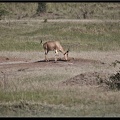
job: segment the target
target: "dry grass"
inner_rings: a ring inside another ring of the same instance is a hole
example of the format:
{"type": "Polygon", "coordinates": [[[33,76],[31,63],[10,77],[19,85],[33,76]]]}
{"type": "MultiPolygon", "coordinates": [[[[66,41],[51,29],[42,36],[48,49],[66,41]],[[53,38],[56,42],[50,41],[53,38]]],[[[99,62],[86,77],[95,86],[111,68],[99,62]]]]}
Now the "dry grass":
{"type": "MultiPolygon", "coordinates": [[[[1,72],[0,74],[2,83],[4,79],[7,80],[7,85],[6,83],[5,89],[1,86],[0,98],[1,104],[0,110],[1,116],[41,116],[78,116],[115,116],[119,116],[120,114],[118,111],[120,111],[119,100],[120,102],[119,91],[114,91],[108,90],[108,91],[100,87],[96,86],[76,86],[78,85],[72,86],[61,86],[60,83],[72,77],[81,73],[96,71],[100,72],[99,71],[111,73],[117,69],[107,64],[107,66],[84,64],[84,65],[60,67],[41,68],[35,67],[37,68],[30,68],[23,71],[17,71],[17,68],[12,70],[7,69],[6,71],[5,78],[1,72]]],[[[111,63],[111,61],[120,58],[118,52],[80,52],[82,53],[71,52],[69,56],[74,57],[101,60],[105,62],[106,59],[111,60],[107,63],[111,63]],[[114,56],[115,55],[114,59],[109,59],[110,57],[114,56]],[[96,54],[99,56],[97,58],[96,54]]],[[[35,61],[39,60],[38,53],[43,60],[44,54],[37,52],[7,52],[3,51],[5,52],[0,52],[0,56],[23,58],[30,59],[30,61],[35,61]]]]}
{"type": "MultiPolygon", "coordinates": [[[[93,72],[98,72],[115,73],[120,68],[118,63],[115,67],[111,63],[120,59],[119,34],[119,21],[115,22],[110,21],[98,22],[62,22],[50,22],[44,23],[40,21],[30,21],[11,21],[10,25],[6,22],[1,21],[0,25],[1,25],[0,29],[1,35],[0,42],[1,40],[0,49],[0,56],[4,56],[7,58],[21,58],[29,62],[33,62],[45,59],[44,58],[44,51],[42,47],[39,43],[40,39],[45,41],[50,40],[60,40],[65,48],[71,47],[69,56],[74,58],[78,58],[92,60],[100,60],[102,64],[92,64],[88,63],[72,65],[72,63],[67,66],[64,62],[62,67],[58,66],[44,67],[25,67],[23,71],[21,66],[12,68],[13,67],[3,68],[0,64],[0,102],[1,100],[0,109],[0,116],[78,116],[120,116],[120,107],[119,103],[120,99],[119,95],[119,91],[106,90],[101,87],[95,86],[64,86],[60,85],[60,83],[70,78],[82,73],[93,72]]],[[[50,52],[47,57],[54,57],[54,52],[50,52]]]]}

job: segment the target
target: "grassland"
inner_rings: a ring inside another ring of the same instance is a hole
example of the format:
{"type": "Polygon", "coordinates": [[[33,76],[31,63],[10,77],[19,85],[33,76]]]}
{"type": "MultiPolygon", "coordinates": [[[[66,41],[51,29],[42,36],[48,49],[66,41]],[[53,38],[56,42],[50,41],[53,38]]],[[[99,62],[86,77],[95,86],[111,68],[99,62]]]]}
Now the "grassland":
{"type": "MultiPolygon", "coordinates": [[[[64,62],[53,63],[48,68],[49,63],[44,64],[47,65],[43,67],[41,63],[36,64],[39,66],[32,66],[12,65],[12,64],[8,66],[0,64],[0,117],[8,117],[12,116],[21,117],[89,117],[120,117],[120,91],[118,90],[105,89],[100,86],[91,86],[86,85],[82,86],[76,85],[70,86],[61,84],[62,82],[82,73],[93,72],[116,73],[120,68],[118,63],[115,68],[112,64],[115,60],[119,61],[120,57],[119,52],[120,54],[120,32],[119,7],[119,3],[108,3],[102,4],[93,3],[88,4],[88,8],[86,3],[80,3],[76,4],[68,3],[62,4],[64,3],[47,3],[48,7],[47,12],[45,16],[38,16],[34,18],[33,16],[37,7],[36,3],[25,3],[2,3],[6,9],[11,10],[11,14],[7,15],[5,20],[0,20],[0,57],[6,57],[7,59],[14,58],[21,58],[30,61],[36,61],[44,59],[44,51],[40,43],[41,39],[44,42],[50,40],[59,40],[65,49],[71,48],[70,49],[69,57],[78,58],[90,60],[97,60],[102,61],[103,64],[94,64],[89,62],[83,63],[84,61],[80,63],[76,64],[64,62]],[[94,11],[95,10],[91,16],[90,12],[87,20],[83,20],[82,14],[82,10],[88,9],[92,12],[94,7],[94,11]],[[15,19],[19,14],[24,15],[28,14],[28,16],[19,20],[15,19]],[[45,18],[47,18],[47,22],[43,22],[45,18]],[[64,19],[60,20],[60,18],[67,18],[66,20],[64,19]],[[75,7],[74,11],[71,5],[75,7]],[[78,21],[76,23],[76,17],[78,21]],[[28,7],[31,5],[33,7],[28,7]]],[[[48,55],[54,57],[54,53],[50,52],[48,55]]]]}
{"type": "MultiPolygon", "coordinates": [[[[1,73],[0,111],[0,116],[52,116],[56,117],[65,116],[103,116],[120,116],[120,108],[119,103],[120,99],[119,95],[119,91],[111,91],[113,90],[106,91],[100,90],[93,86],[59,86],[59,83],[76,75],[89,71],[108,71],[114,67],[102,67],[98,65],[86,65],[74,67],[68,66],[63,67],[37,68],[31,68],[26,71],[17,72],[15,68],[13,69],[9,68],[4,70],[4,74],[1,73]],[[7,81],[3,87],[2,85],[4,80],[7,81]]],[[[44,21],[34,21],[30,20],[26,21],[19,21],[0,21],[0,30],[1,34],[0,43],[0,55],[8,57],[18,57],[30,59],[34,60],[38,60],[39,58],[43,58],[43,50],[40,44],[40,40],[46,41],[49,40],[56,40],[60,41],[65,48],[70,47],[71,52],[70,55],[75,57],[82,56],[85,58],[85,52],[87,57],[94,57],[90,55],[90,51],[94,53],[95,51],[99,53],[115,52],[120,50],[120,22],[118,21],[114,22],[110,21],[94,22],[50,22],[44,23],[44,21]]],[[[117,70],[114,68],[114,72],[117,70]]]]}
{"type": "Polygon", "coordinates": [[[29,19],[28,21],[23,21],[21,22],[17,21],[13,21],[3,22],[5,23],[0,22],[1,27],[0,28],[1,36],[0,40],[1,42],[0,46],[0,50],[13,51],[20,51],[37,50],[37,51],[41,50],[40,41],[41,40],[45,41],[50,40],[57,40],[61,42],[66,48],[71,46],[72,50],[72,51],[89,50],[97,50],[106,51],[119,50],[120,40],[119,42],[120,32],[120,23],[119,21],[115,22],[107,21],[109,22],[104,21],[99,23],[95,22],[76,22],[49,22],[45,23],[42,21],[38,22],[34,21],[32,23],[29,19]]]}

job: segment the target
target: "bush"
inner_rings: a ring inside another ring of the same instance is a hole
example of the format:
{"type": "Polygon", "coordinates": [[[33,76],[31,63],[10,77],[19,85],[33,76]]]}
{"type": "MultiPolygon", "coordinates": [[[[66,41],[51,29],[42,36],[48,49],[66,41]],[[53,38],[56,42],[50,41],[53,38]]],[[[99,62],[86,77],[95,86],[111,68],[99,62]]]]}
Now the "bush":
{"type": "Polygon", "coordinates": [[[0,19],[3,19],[1,18],[9,13],[2,4],[1,6],[0,4],[0,19]]]}
{"type": "Polygon", "coordinates": [[[38,3],[37,14],[46,12],[46,4],[47,3],[41,2],[38,3]]]}
{"type": "Polygon", "coordinates": [[[118,89],[119,91],[120,87],[120,71],[115,74],[109,77],[109,81],[106,83],[109,85],[111,89],[118,89]]]}

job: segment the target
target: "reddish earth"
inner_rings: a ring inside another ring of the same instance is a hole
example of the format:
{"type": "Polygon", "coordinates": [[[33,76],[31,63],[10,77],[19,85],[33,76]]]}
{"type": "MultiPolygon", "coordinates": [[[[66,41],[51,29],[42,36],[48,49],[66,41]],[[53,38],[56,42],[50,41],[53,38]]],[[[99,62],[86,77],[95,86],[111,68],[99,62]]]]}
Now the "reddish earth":
{"type": "Polygon", "coordinates": [[[74,66],[86,63],[92,63],[90,64],[94,63],[92,64],[96,63],[100,63],[100,61],[94,60],[85,59],[81,58],[69,58],[68,61],[66,61],[62,58],[58,58],[58,60],[55,64],[54,58],[50,58],[49,61],[50,62],[46,62],[45,60],[36,61],[32,62],[29,60],[21,58],[14,58],[0,57],[0,67],[2,71],[2,69],[13,68],[17,67],[19,68],[23,68],[27,67],[29,68],[33,67],[31,68],[36,67],[52,67],[50,66],[54,67],[57,66],[62,67],[68,65],[66,66],[71,65],[76,65],[74,66]]]}

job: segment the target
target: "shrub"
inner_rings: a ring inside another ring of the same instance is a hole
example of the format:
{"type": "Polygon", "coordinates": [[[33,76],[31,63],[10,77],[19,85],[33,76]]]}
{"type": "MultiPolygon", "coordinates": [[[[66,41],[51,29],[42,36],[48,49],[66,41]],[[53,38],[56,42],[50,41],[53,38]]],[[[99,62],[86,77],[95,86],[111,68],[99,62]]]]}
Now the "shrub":
{"type": "Polygon", "coordinates": [[[46,12],[46,3],[39,2],[38,4],[37,13],[37,14],[46,12]]]}
{"type": "Polygon", "coordinates": [[[9,13],[2,4],[1,6],[0,4],[0,19],[3,19],[1,18],[9,13]]]}
{"type": "Polygon", "coordinates": [[[120,87],[120,72],[119,70],[116,74],[112,75],[109,77],[109,81],[107,83],[111,89],[118,89],[119,91],[120,87]]]}

